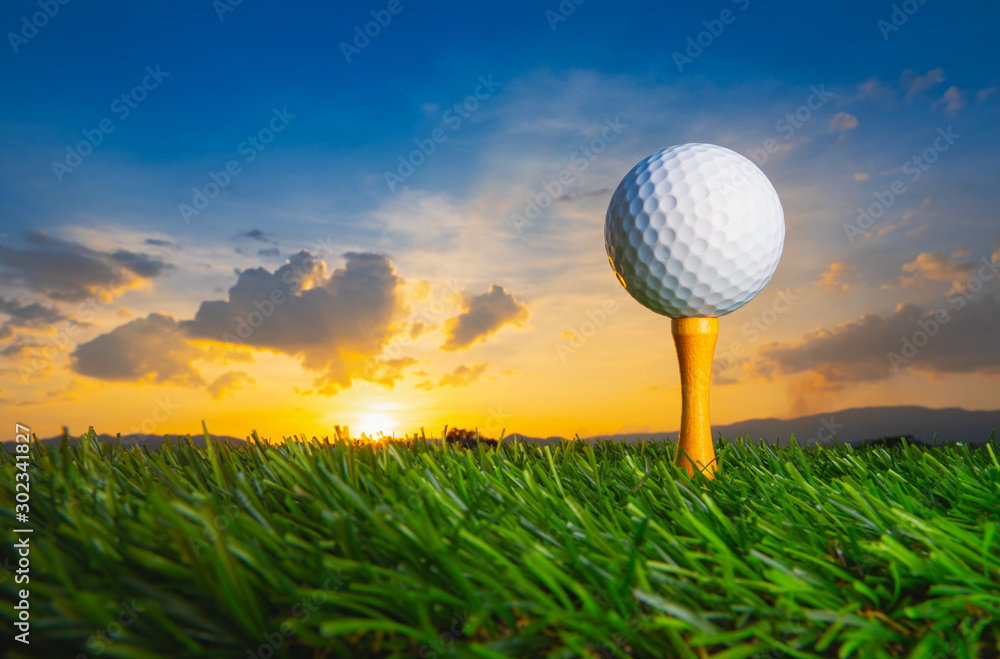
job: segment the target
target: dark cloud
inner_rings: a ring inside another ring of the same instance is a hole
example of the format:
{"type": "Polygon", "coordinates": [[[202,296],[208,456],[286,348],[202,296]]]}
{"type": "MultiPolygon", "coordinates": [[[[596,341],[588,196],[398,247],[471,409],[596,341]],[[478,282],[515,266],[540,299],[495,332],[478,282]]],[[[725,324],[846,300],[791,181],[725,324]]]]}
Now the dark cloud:
{"type": "Polygon", "coordinates": [[[463,313],[446,321],[445,326],[447,338],[441,349],[451,351],[469,347],[477,340],[486,338],[508,324],[521,328],[530,316],[526,305],[518,301],[501,286],[492,285],[488,292],[476,296],[464,295],[462,303],[463,313]]]}
{"type": "Polygon", "coordinates": [[[48,347],[46,344],[27,340],[15,339],[0,351],[0,355],[13,359],[19,357],[23,354],[28,354],[29,352],[36,353],[43,348],[48,347]]]}
{"type": "Polygon", "coordinates": [[[148,255],[122,250],[107,252],[93,250],[75,242],[59,240],[37,230],[30,230],[23,237],[34,248],[18,249],[0,245],[0,281],[21,285],[55,300],[73,302],[79,302],[95,295],[108,296],[139,279],[154,279],[174,267],[148,255]]]}
{"type": "Polygon", "coordinates": [[[144,244],[147,244],[152,246],[165,247],[175,248],[178,246],[171,241],[167,240],[149,238],[144,240],[144,244]]]}
{"type": "Polygon", "coordinates": [[[23,305],[15,300],[6,300],[0,296],[0,313],[10,317],[0,327],[0,339],[7,339],[13,335],[13,328],[17,327],[32,330],[47,329],[59,321],[68,319],[57,310],[37,303],[23,305]]]}
{"type": "Polygon", "coordinates": [[[267,248],[258,250],[257,254],[260,256],[270,257],[273,256],[277,256],[280,254],[280,250],[277,248],[271,247],[273,248],[267,248]]]}
{"type": "Polygon", "coordinates": [[[233,240],[246,239],[254,240],[267,243],[271,243],[272,239],[270,235],[263,231],[258,229],[252,229],[236,235],[233,240]]]}
{"type": "Polygon", "coordinates": [[[609,195],[614,191],[610,188],[601,188],[587,191],[578,190],[570,191],[561,195],[554,200],[558,203],[573,201],[579,199],[596,197],[603,198],[609,195]]]}
{"type": "Polygon", "coordinates": [[[1000,374],[1000,344],[995,330],[1000,324],[1000,302],[989,292],[973,302],[962,296],[948,296],[950,306],[926,311],[913,304],[902,304],[889,316],[869,314],[827,330],[823,329],[810,332],[800,341],[792,343],[771,342],[760,347],[757,360],[750,369],[751,373],[770,380],[778,376],[809,372],[818,377],[812,386],[827,390],[839,389],[852,382],[871,382],[884,380],[906,369],[933,375],[977,373],[987,375],[1000,374]]]}
{"type": "Polygon", "coordinates": [[[194,360],[207,357],[205,351],[185,339],[180,330],[179,323],[171,317],[152,312],[148,317],[133,320],[87,342],[78,345],[71,355],[71,368],[79,374],[107,381],[146,382],[187,386],[202,386],[206,383],[190,363],[194,360]]]}
{"type": "Polygon", "coordinates": [[[378,363],[381,368],[370,369],[371,358],[379,354],[391,335],[391,322],[404,309],[399,290],[402,283],[387,257],[368,253],[347,253],[345,266],[327,276],[325,264],[306,251],[300,251],[273,273],[261,268],[244,270],[229,291],[228,301],[203,301],[193,320],[181,323],[182,328],[193,338],[239,344],[300,357],[305,368],[322,372],[316,383],[321,393],[332,394],[355,379],[371,379],[385,384],[397,379],[404,364],[393,360],[378,363]]]}

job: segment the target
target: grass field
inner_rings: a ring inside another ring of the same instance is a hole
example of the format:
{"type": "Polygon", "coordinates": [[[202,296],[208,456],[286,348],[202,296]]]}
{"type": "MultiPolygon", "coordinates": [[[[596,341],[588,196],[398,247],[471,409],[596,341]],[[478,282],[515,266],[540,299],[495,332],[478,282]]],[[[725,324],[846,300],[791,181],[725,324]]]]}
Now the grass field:
{"type": "MultiPolygon", "coordinates": [[[[553,449],[521,444],[467,450],[426,442],[377,445],[310,443],[226,445],[214,442],[199,451],[187,439],[150,450],[98,444],[94,435],[74,447],[36,447],[31,468],[31,646],[8,647],[12,657],[507,657],[973,657],[1000,657],[1000,467],[995,439],[978,451],[959,445],[937,448],[775,448],[740,440],[716,444],[721,470],[715,481],[691,480],[673,465],[675,444],[561,444],[553,449]]],[[[0,451],[4,546],[10,554],[14,511],[13,459],[0,451]]],[[[10,643],[16,587],[8,571],[2,583],[5,642],[10,643]]]]}

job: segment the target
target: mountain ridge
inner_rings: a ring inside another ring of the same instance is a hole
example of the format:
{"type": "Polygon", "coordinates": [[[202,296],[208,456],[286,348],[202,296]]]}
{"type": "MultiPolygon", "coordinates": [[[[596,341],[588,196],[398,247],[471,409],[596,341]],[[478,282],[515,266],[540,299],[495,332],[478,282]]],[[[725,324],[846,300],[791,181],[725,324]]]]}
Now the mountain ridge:
{"type": "MultiPolygon", "coordinates": [[[[913,435],[914,443],[932,444],[934,440],[947,443],[961,442],[973,445],[984,445],[996,429],[1000,429],[1000,410],[977,411],[960,408],[930,408],[919,406],[876,406],[843,410],[786,419],[772,417],[752,419],[713,426],[713,436],[729,438],[744,437],[784,446],[790,443],[793,434],[800,445],[826,445],[834,443],[831,437],[835,437],[841,443],[859,443],[865,439],[875,439],[887,436],[913,435]]],[[[661,441],[677,441],[677,430],[671,431],[618,433],[609,435],[596,435],[578,439],[592,443],[599,439],[631,443],[644,440],[661,441]]],[[[159,447],[164,441],[164,435],[134,434],[122,436],[123,446],[143,445],[152,450],[159,447]]],[[[520,440],[535,442],[543,445],[556,443],[567,438],[553,436],[542,438],[512,432],[503,441],[512,441],[515,434],[520,440]]],[[[227,435],[211,435],[215,440],[241,442],[247,440],[227,435]]],[[[195,446],[204,447],[205,441],[203,433],[191,434],[195,446]]],[[[37,440],[45,444],[60,444],[62,435],[37,440]]],[[[98,435],[101,441],[116,443],[118,438],[107,433],[98,435]]],[[[4,446],[12,451],[15,442],[5,440],[4,446]]],[[[69,445],[79,443],[79,437],[70,436],[69,445]]],[[[187,436],[171,435],[171,441],[183,440],[187,436]]]]}

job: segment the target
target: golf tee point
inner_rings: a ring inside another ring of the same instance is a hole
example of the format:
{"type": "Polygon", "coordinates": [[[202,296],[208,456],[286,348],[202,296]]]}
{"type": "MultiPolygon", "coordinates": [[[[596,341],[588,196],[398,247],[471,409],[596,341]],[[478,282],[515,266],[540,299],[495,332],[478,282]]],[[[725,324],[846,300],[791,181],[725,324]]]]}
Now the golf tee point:
{"type": "Polygon", "coordinates": [[[672,318],[671,327],[677,353],[680,372],[682,397],[682,410],[677,460],[677,464],[686,469],[692,477],[696,468],[710,479],[714,478],[716,466],[709,413],[710,399],[711,369],[719,330],[719,320],[715,317],[672,318]],[[686,452],[690,460],[682,452],[686,452]]]}

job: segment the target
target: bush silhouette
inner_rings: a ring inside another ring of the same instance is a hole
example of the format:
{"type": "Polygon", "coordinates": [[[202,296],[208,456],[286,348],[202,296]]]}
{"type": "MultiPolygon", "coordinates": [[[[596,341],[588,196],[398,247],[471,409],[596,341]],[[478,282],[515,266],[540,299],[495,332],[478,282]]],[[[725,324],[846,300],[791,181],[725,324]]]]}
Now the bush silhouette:
{"type": "MultiPolygon", "coordinates": [[[[449,444],[456,444],[464,448],[476,448],[477,444],[477,431],[457,428],[450,428],[447,433],[446,440],[449,444]]],[[[499,441],[478,435],[478,443],[494,447],[498,446],[499,441]]]]}

